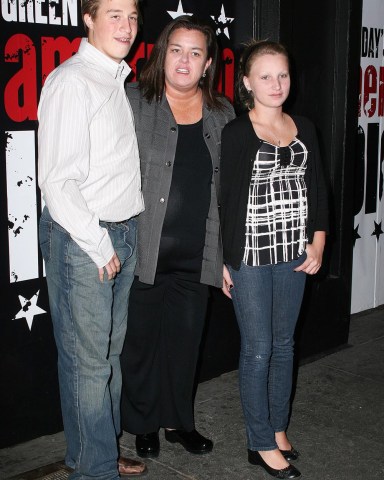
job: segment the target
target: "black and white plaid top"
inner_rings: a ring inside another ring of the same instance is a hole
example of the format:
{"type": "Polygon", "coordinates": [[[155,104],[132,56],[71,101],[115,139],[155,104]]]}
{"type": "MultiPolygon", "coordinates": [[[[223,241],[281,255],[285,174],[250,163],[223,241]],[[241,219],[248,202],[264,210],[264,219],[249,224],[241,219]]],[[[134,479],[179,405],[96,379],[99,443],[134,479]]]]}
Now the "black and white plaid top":
{"type": "Polygon", "coordinates": [[[308,153],[306,146],[296,137],[287,147],[279,147],[264,141],[258,151],[254,162],[249,191],[246,224],[245,246],[243,259],[244,263],[250,266],[258,266],[290,261],[296,258],[304,252],[307,239],[306,227],[307,215],[307,190],[304,179],[308,153]]]}

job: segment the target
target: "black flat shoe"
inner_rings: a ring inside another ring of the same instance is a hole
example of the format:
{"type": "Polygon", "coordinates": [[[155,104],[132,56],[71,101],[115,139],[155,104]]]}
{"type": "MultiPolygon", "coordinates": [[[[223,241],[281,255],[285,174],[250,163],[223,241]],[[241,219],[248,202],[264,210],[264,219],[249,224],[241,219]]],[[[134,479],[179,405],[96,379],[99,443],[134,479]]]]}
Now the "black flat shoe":
{"type": "Polygon", "coordinates": [[[248,450],[248,460],[250,464],[262,466],[267,473],[276,478],[281,479],[291,479],[300,477],[301,475],[300,471],[296,469],[293,465],[289,465],[283,469],[275,469],[271,467],[263,460],[258,451],[248,450]]]}
{"type": "Polygon", "coordinates": [[[298,460],[299,456],[300,456],[299,452],[292,447],[291,448],[290,450],[281,450],[280,448],[280,451],[286,460],[289,462],[298,460]]]}
{"type": "Polygon", "coordinates": [[[146,458],[150,457],[154,458],[158,457],[160,449],[159,435],[158,432],[152,432],[152,433],[136,435],[136,450],[139,457],[146,458]]]}
{"type": "Polygon", "coordinates": [[[187,432],[180,430],[165,430],[165,439],[172,443],[180,443],[188,452],[196,454],[203,454],[211,452],[213,448],[213,442],[210,440],[204,437],[195,430],[190,431],[192,432],[187,432]]]}

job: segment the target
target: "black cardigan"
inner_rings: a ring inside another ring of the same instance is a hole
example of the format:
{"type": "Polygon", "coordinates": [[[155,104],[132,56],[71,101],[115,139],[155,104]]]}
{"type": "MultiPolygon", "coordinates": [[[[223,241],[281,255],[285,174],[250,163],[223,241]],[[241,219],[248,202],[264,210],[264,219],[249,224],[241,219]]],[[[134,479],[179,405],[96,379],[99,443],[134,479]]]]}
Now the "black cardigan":
{"type": "MultiPolygon", "coordinates": [[[[224,257],[224,262],[233,268],[238,269],[243,258],[245,241],[245,229],[249,188],[254,160],[262,142],[255,133],[248,112],[226,124],[222,132],[221,149],[221,206],[220,211],[224,257]]],[[[313,123],[304,117],[298,116],[292,116],[298,131],[297,137],[305,144],[309,152],[305,177],[308,199],[308,208],[307,231],[309,244],[313,241],[315,231],[328,231],[328,216],[327,193],[320,156],[316,132],[313,123]]]]}

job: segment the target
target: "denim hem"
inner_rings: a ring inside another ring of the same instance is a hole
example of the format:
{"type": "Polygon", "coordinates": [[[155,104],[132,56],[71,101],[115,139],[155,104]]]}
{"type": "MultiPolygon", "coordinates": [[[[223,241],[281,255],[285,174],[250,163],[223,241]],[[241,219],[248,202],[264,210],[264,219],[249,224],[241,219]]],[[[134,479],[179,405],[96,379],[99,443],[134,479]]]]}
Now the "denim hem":
{"type": "Polygon", "coordinates": [[[253,451],[270,451],[278,449],[277,443],[275,446],[265,447],[264,446],[260,447],[248,447],[248,450],[253,451]]]}
{"type": "Polygon", "coordinates": [[[285,426],[281,428],[275,428],[273,429],[275,433],[286,432],[288,427],[288,425],[285,426]]]}

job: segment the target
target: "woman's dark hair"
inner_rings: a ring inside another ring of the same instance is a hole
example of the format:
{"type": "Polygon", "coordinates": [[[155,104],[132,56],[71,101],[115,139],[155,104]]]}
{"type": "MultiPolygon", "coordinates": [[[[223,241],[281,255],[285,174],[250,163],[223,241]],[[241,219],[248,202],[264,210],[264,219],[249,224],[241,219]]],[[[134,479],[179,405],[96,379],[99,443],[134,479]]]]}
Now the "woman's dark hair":
{"type": "Polygon", "coordinates": [[[240,103],[250,110],[254,107],[254,99],[252,93],[247,90],[242,79],[249,76],[252,65],[254,61],[257,57],[269,54],[272,55],[276,55],[280,54],[286,57],[289,69],[289,55],[287,49],[282,44],[272,41],[266,40],[260,41],[252,40],[246,44],[239,61],[238,77],[237,82],[237,92],[240,103]]]}
{"type": "Polygon", "coordinates": [[[195,30],[203,33],[206,39],[207,49],[207,59],[211,58],[212,62],[206,71],[206,76],[200,79],[199,85],[202,90],[204,100],[209,108],[222,109],[223,105],[218,99],[214,88],[218,70],[219,52],[215,33],[209,24],[204,22],[194,15],[192,16],[182,15],[168,23],[159,36],[153,48],[148,60],[141,71],[139,81],[139,86],[143,96],[150,102],[154,100],[158,101],[163,97],[165,86],[165,79],[164,68],[166,55],[170,36],[178,29],[195,30]]]}

